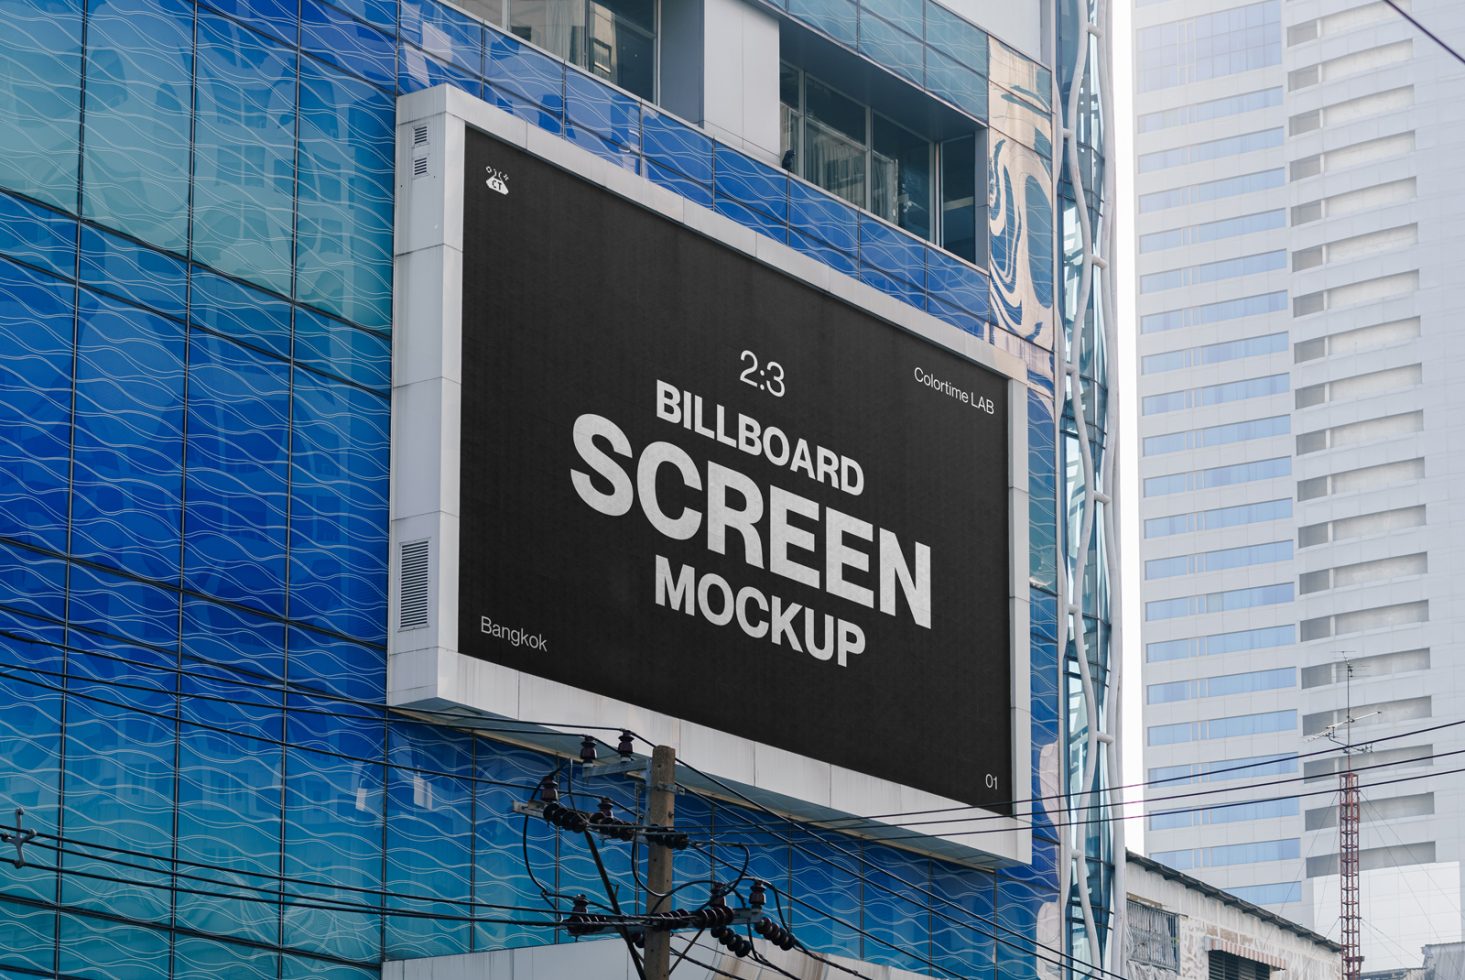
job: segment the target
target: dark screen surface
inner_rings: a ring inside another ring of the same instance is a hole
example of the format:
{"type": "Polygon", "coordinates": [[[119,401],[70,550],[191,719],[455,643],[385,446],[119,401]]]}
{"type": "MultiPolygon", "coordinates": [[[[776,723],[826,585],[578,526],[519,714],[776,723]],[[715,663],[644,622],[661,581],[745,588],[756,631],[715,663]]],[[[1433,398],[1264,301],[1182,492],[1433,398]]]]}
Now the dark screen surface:
{"type": "Polygon", "coordinates": [[[471,128],[466,143],[459,616],[462,653],[950,798],[1001,809],[1012,797],[1008,402],[1006,379],[471,128]]]}

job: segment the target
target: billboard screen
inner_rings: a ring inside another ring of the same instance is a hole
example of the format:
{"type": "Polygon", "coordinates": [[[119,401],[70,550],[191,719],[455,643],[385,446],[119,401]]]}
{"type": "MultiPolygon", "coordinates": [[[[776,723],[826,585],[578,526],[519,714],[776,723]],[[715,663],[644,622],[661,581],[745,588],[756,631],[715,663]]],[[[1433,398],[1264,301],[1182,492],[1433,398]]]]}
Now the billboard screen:
{"type": "Polygon", "coordinates": [[[1012,798],[1008,380],[470,127],[465,148],[458,634],[461,653],[959,801],[995,807],[1012,798]]]}

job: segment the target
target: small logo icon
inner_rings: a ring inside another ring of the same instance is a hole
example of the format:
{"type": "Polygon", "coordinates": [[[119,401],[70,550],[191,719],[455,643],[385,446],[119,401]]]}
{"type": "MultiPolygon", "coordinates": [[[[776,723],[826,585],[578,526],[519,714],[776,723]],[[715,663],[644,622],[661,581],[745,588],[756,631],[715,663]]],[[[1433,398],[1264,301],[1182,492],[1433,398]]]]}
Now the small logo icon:
{"type": "Polygon", "coordinates": [[[507,195],[509,191],[507,184],[507,175],[503,172],[496,169],[490,166],[486,166],[485,171],[488,175],[485,182],[487,187],[503,195],[507,195]]]}

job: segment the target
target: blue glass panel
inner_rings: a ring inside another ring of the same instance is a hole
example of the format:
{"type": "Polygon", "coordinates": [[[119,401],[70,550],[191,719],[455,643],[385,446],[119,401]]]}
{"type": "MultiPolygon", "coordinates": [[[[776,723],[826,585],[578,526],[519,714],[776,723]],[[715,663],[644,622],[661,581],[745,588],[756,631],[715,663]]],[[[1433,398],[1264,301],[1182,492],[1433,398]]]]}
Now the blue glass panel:
{"type": "Polygon", "coordinates": [[[516,94],[485,85],[485,101],[550,133],[559,134],[563,128],[562,113],[558,111],[550,111],[516,94]]]}
{"type": "Polygon", "coordinates": [[[933,0],[926,0],[926,41],[975,71],[986,74],[988,66],[988,38],[985,32],[933,0]]]}
{"type": "Polygon", "coordinates": [[[42,267],[58,275],[69,277],[75,274],[77,224],[75,220],[15,196],[0,193],[0,254],[42,267]]]}
{"type": "Polygon", "coordinates": [[[291,628],[289,635],[290,678],[293,684],[304,685],[309,688],[376,704],[385,700],[386,653],[380,647],[370,647],[303,629],[291,628]]]}
{"type": "Polygon", "coordinates": [[[257,704],[280,704],[282,695],[187,673],[182,677],[178,750],[178,858],[209,865],[207,876],[226,885],[188,886],[225,895],[178,894],[176,913],[179,924],[212,933],[272,944],[278,937],[278,907],[227,895],[259,896],[279,869],[282,750],[259,740],[283,738],[283,712],[278,708],[252,707],[257,704]],[[188,722],[228,729],[238,735],[215,731],[188,722]]]}
{"type": "Polygon", "coordinates": [[[970,313],[931,296],[927,300],[927,310],[934,316],[976,337],[986,339],[988,324],[970,313]]]}
{"type": "Polygon", "coordinates": [[[725,198],[718,198],[714,204],[714,209],[719,213],[755,231],[779,241],[786,241],[787,229],[784,222],[771,216],[759,209],[743,205],[736,201],[725,198]]]}
{"type": "MultiPolygon", "coordinates": [[[[6,748],[0,755],[0,798],[5,799],[6,813],[3,822],[13,827],[14,807],[24,807],[28,825],[52,833],[58,824],[61,753],[62,682],[58,676],[64,669],[62,652],[58,648],[0,636],[0,667],[15,677],[0,676],[0,695],[7,707],[0,715],[0,740],[6,748]]],[[[6,893],[46,901],[55,900],[56,873],[35,865],[17,869],[7,865],[3,889],[6,893]]],[[[48,853],[40,858],[45,865],[54,865],[54,854],[48,853]]]]}
{"type": "Polygon", "coordinates": [[[866,861],[864,899],[862,912],[863,926],[868,935],[864,941],[864,960],[921,973],[929,954],[930,920],[929,906],[938,901],[921,891],[929,892],[930,862],[918,856],[884,846],[866,845],[863,850],[866,861]]]}
{"type": "Polygon", "coordinates": [[[539,106],[554,116],[561,117],[563,113],[565,65],[557,60],[532,48],[516,39],[492,30],[488,30],[486,77],[491,90],[499,90],[539,106]]]}
{"type": "MultiPolygon", "coordinates": [[[[31,622],[37,617],[57,622],[64,618],[66,563],[58,558],[47,557],[32,551],[0,543],[0,607],[24,616],[31,622]]],[[[36,624],[30,627],[33,635],[58,641],[62,638],[52,633],[40,633],[36,624]]],[[[0,618],[12,631],[8,619],[0,618]]]]}
{"type": "Polygon", "coordinates": [[[181,319],[185,314],[187,266],[178,259],[84,224],[81,230],[79,270],[82,282],[170,316],[181,319]]]}
{"type": "Polygon", "coordinates": [[[0,469],[7,477],[0,485],[0,535],[62,553],[66,549],[71,413],[70,401],[74,287],[0,259],[0,469]]]}
{"type": "Polygon", "coordinates": [[[715,150],[714,191],[718,201],[726,199],[754,208],[775,219],[780,224],[786,223],[788,217],[789,179],[786,172],[759,162],[741,153],[719,145],[715,150]]]}
{"type": "Polygon", "coordinates": [[[643,149],[647,161],[676,171],[704,185],[710,185],[712,181],[712,161],[713,143],[710,138],[668,115],[646,105],[642,115],[643,149]]]}
{"type": "Polygon", "coordinates": [[[648,157],[643,162],[645,176],[653,182],[674,192],[703,207],[711,208],[712,204],[712,193],[708,186],[683,175],[677,171],[653,162],[648,157]]]}
{"type": "Polygon", "coordinates": [[[0,145],[6,148],[0,156],[0,184],[70,211],[76,208],[82,29],[82,5],[71,0],[3,0],[0,4],[0,22],[7,28],[0,32],[0,64],[6,65],[6,84],[0,92],[0,145]]]}
{"type": "Polygon", "coordinates": [[[931,935],[932,959],[938,967],[958,976],[977,978],[991,978],[994,964],[995,931],[989,923],[993,922],[996,886],[995,875],[974,869],[954,868],[937,862],[933,868],[932,890],[947,900],[946,913],[933,919],[931,935]]]}
{"type": "Polygon", "coordinates": [[[317,0],[301,0],[301,25],[300,46],[302,51],[318,57],[386,89],[393,89],[397,76],[395,60],[396,48],[392,38],[385,33],[360,22],[317,0]]]}
{"type": "Polygon", "coordinates": [[[639,171],[639,156],[635,150],[602,136],[580,124],[566,122],[563,132],[564,138],[586,150],[609,161],[617,166],[634,173],[639,171]]]}
{"type": "Polygon", "coordinates": [[[71,566],[68,618],[72,625],[113,635],[155,647],[170,648],[178,639],[178,592],[80,564],[71,566]]]}
{"type": "Polygon", "coordinates": [[[193,259],[287,295],[290,287],[294,180],[294,84],[298,59],[296,53],[270,42],[224,18],[205,13],[199,16],[195,124],[193,259]]]}
{"type": "Polygon", "coordinates": [[[299,370],[295,371],[293,469],[290,551],[290,618],[369,641],[382,642],[385,637],[389,401],[359,389],[299,370]]]}
{"type": "Polygon", "coordinates": [[[789,914],[791,927],[802,943],[816,950],[847,955],[850,951],[858,949],[860,940],[856,927],[860,918],[861,877],[858,864],[853,858],[832,852],[818,837],[798,831],[790,831],[787,835],[793,840],[790,862],[791,879],[790,894],[794,907],[789,914]]]}
{"type": "MultiPolygon", "coordinates": [[[[286,755],[285,808],[285,876],[304,879],[306,883],[293,883],[288,891],[300,901],[339,900],[339,886],[374,889],[381,888],[383,815],[382,765],[340,758],[303,748],[289,748],[286,755]]],[[[372,913],[304,908],[297,905],[284,908],[283,944],[298,949],[363,960],[378,960],[381,947],[381,917],[372,913]]],[[[304,716],[291,715],[287,723],[287,739],[293,743],[309,735],[303,728],[304,716]]],[[[355,749],[357,742],[335,743],[337,751],[355,749]]],[[[310,724],[340,725],[336,720],[313,720],[310,724]]]]}
{"type": "Polygon", "coordinates": [[[572,69],[565,73],[565,108],[568,121],[579,124],[619,144],[640,151],[641,102],[591,77],[572,69]]]}
{"type": "Polygon", "coordinates": [[[403,0],[400,4],[400,37],[440,61],[451,64],[477,77],[483,73],[484,28],[481,23],[464,13],[436,0],[403,0]]]}
{"type": "Polygon", "coordinates": [[[875,14],[896,27],[917,38],[923,37],[924,24],[923,0],[862,0],[861,6],[864,12],[875,14]]]}
{"type": "Polygon", "coordinates": [[[391,258],[393,210],[394,103],[389,96],[307,59],[302,60],[300,83],[299,199],[297,255],[297,296],[332,313],[367,326],[386,328],[390,324],[391,258]]]}
{"type": "Polygon", "coordinates": [[[927,297],[922,289],[907,282],[890,276],[883,271],[863,263],[860,270],[860,280],[902,301],[919,309],[925,309],[927,297]]]}
{"type": "Polygon", "coordinates": [[[59,942],[60,971],[66,975],[110,977],[126,977],[130,980],[167,980],[169,973],[169,941],[167,932],[142,926],[64,913],[60,918],[59,942]]]}
{"type": "Polygon", "coordinates": [[[884,66],[919,85],[923,83],[924,46],[920,41],[862,10],[860,18],[859,50],[884,66]]]}
{"type": "MultiPolygon", "coordinates": [[[[138,868],[119,866],[99,856],[63,855],[62,868],[123,879],[127,884],[62,874],[62,901],[92,907],[117,915],[167,923],[172,899],[167,891],[150,885],[168,885],[170,876],[164,859],[172,855],[173,835],[175,727],[174,723],[176,671],[147,667],[136,667],[102,656],[73,653],[68,657],[69,678],[66,710],[64,827],[67,837],[82,842],[129,849],[157,857],[129,858],[138,868]]],[[[135,647],[114,650],[131,659],[148,655],[135,647]]]]}
{"type": "Polygon", "coordinates": [[[334,0],[335,5],[356,17],[369,23],[390,30],[396,28],[398,17],[398,3],[394,0],[334,0]]]}
{"type": "Polygon", "coordinates": [[[988,44],[989,72],[992,82],[1011,92],[1037,104],[1042,109],[1051,110],[1051,77],[1049,72],[1040,65],[992,38],[988,44]]]}
{"type": "Polygon", "coordinates": [[[380,980],[380,970],[347,966],[339,963],[312,959],[301,956],[287,955],[282,956],[282,966],[280,975],[283,980],[380,980]]]}
{"type": "Polygon", "coordinates": [[[52,971],[55,943],[55,913],[50,910],[0,900],[0,968],[18,968],[36,971],[37,976],[52,971]]]}
{"type": "Polygon", "coordinates": [[[479,78],[456,66],[445,63],[404,42],[399,48],[398,69],[398,84],[401,92],[406,93],[442,84],[449,84],[476,97],[482,97],[483,83],[479,78]]]}
{"type": "Polygon", "coordinates": [[[202,664],[220,665],[209,668],[221,676],[246,676],[252,681],[259,681],[258,675],[276,678],[284,678],[284,625],[240,609],[185,595],[183,599],[182,636],[183,666],[190,671],[202,669],[202,664]]]}
{"type": "Polygon", "coordinates": [[[391,339],[381,334],[348,325],[305,308],[296,311],[295,360],[299,364],[338,376],[386,394],[390,393],[391,339]]]}
{"type": "Polygon", "coordinates": [[[1031,543],[1030,556],[1030,575],[1033,583],[1050,591],[1056,591],[1057,516],[1056,453],[1052,401],[1036,392],[1029,392],[1027,410],[1028,415],[1029,517],[1031,543]]]}
{"type": "Polygon", "coordinates": [[[923,287],[926,282],[925,266],[927,249],[924,243],[871,217],[862,215],[860,222],[860,251],[862,265],[875,269],[914,287],[923,287]]]}
{"type": "MultiPolygon", "coordinates": [[[[478,817],[475,829],[475,873],[473,899],[479,902],[536,907],[546,904],[530,877],[530,868],[541,882],[546,874],[553,874],[556,858],[556,830],[541,819],[524,824],[522,819],[509,819],[513,805],[526,799],[529,791],[515,787],[533,787],[553,766],[548,756],[491,742],[482,742],[478,753],[475,790],[478,817]]],[[[503,924],[480,924],[475,938],[479,948],[532,946],[546,942],[544,928],[503,924]]],[[[530,915],[505,914],[494,918],[529,919],[530,915]]]]}
{"type": "Polygon", "coordinates": [[[176,937],[172,980],[212,980],[225,976],[239,980],[274,980],[278,971],[278,953],[268,950],[207,940],[195,936],[180,935],[176,937]]]}
{"type": "Polygon", "coordinates": [[[83,214],[156,246],[185,253],[188,236],[188,175],[193,36],[193,6],[185,0],[90,0],[85,118],[83,214]]]}
{"type": "Polygon", "coordinates": [[[1040,975],[1037,964],[1037,955],[1046,955],[1050,961],[1057,958],[1051,954],[1036,948],[1037,941],[1055,945],[1061,940],[1054,925],[1045,939],[1039,928],[1039,921],[1055,923],[1059,920],[1057,891],[1050,892],[999,874],[997,914],[998,934],[1005,941],[997,944],[996,956],[998,969],[998,980],[1036,980],[1040,975]],[[1043,911],[1045,906],[1051,907],[1047,913],[1043,911]]]}
{"type": "Polygon", "coordinates": [[[835,247],[813,235],[805,234],[795,229],[790,229],[788,236],[788,244],[800,251],[815,258],[843,274],[853,277],[858,276],[858,265],[852,253],[835,247]]]}
{"type": "Polygon", "coordinates": [[[790,223],[793,229],[814,235],[843,251],[853,253],[857,250],[859,213],[856,209],[830,194],[798,180],[789,180],[790,223]]]}
{"type": "Polygon", "coordinates": [[[988,112],[988,83],[985,77],[966,67],[938,51],[928,49],[926,57],[926,84],[932,92],[981,119],[986,119],[988,112]]]}
{"type": "Polygon", "coordinates": [[[191,341],[186,469],[186,535],[183,576],[185,588],[284,616],[286,519],[288,495],[289,366],[220,337],[196,333],[191,341]]]}
{"type": "MultiPolygon", "coordinates": [[[[387,805],[387,889],[395,894],[387,900],[390,907],[423,913],[462,916],[466,910],[462,904],[470,894],[472,810],[471,790],[466,778],[472,773],[473,747],[470,738],[417,724],[398,722],[391,725],[387,805]],[[451,900],[444,902],[425,900],[433,898],[451,900]]],[[[466,952],[470,943],[470,924],[444,919],[387,916],[386,956],[410,958],[466,952]]]]}
{"type": "Polygon", "coordinates": [[[177,581],[181,510],[184,355],[182,327],[159,317],[83,291],[78,330],[72,526],[72,553],[158,580],[177,581]]]}
{"type": "Polygon", "coordinates": [[[938,249],[928,247],[926,251],[926,286],[933,299],[939,299],[984,319],[991,317],[989,280],[980,271],[959,261],[938,249]]]}
{"type": "Polygon", "coordinates": [[[253,28],[294,45],[298,34],[298,0],[203,0],[203,4],[228,14],[253,28]]]}
{"type": "Polygon", "coordinates": [[[855,45],[857,36],[856,9],[852,0],[789,0],[788,8],[791,15],[828,34],[835,39],[851,47],[855,45]]]}
{"type": "Polygon", "coordinates": [[[260,347],[281,358],[289,359],[291,351],[291,308],[289,303],[194,266],[192,270],[192,286],[190,316],[193,322],[229,337],[260,347]]]}

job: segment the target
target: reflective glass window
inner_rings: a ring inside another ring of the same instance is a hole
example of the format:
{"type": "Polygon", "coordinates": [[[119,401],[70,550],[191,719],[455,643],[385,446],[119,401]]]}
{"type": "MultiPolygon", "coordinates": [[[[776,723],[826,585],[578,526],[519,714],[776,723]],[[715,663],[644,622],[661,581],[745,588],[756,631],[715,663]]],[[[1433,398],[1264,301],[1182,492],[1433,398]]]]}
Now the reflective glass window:
{"type": "Polygon", "coordinates": [[[1248,357],[1284,352],[1288,349],[1288,335],[1284,332],[1276,332],[1259,336],[1183,349],[1144,357],[1141,363],[1141,373],[1157,373],[1201,365],[1212,364],[1248,357]]]}
{"type": "Polygon", "coordinates": [[[1288,498],[1149,519],[1144,522],[1144,537],[1152,538],[1290,518],[1292,514],[1292,502],[1288,498]]]}

